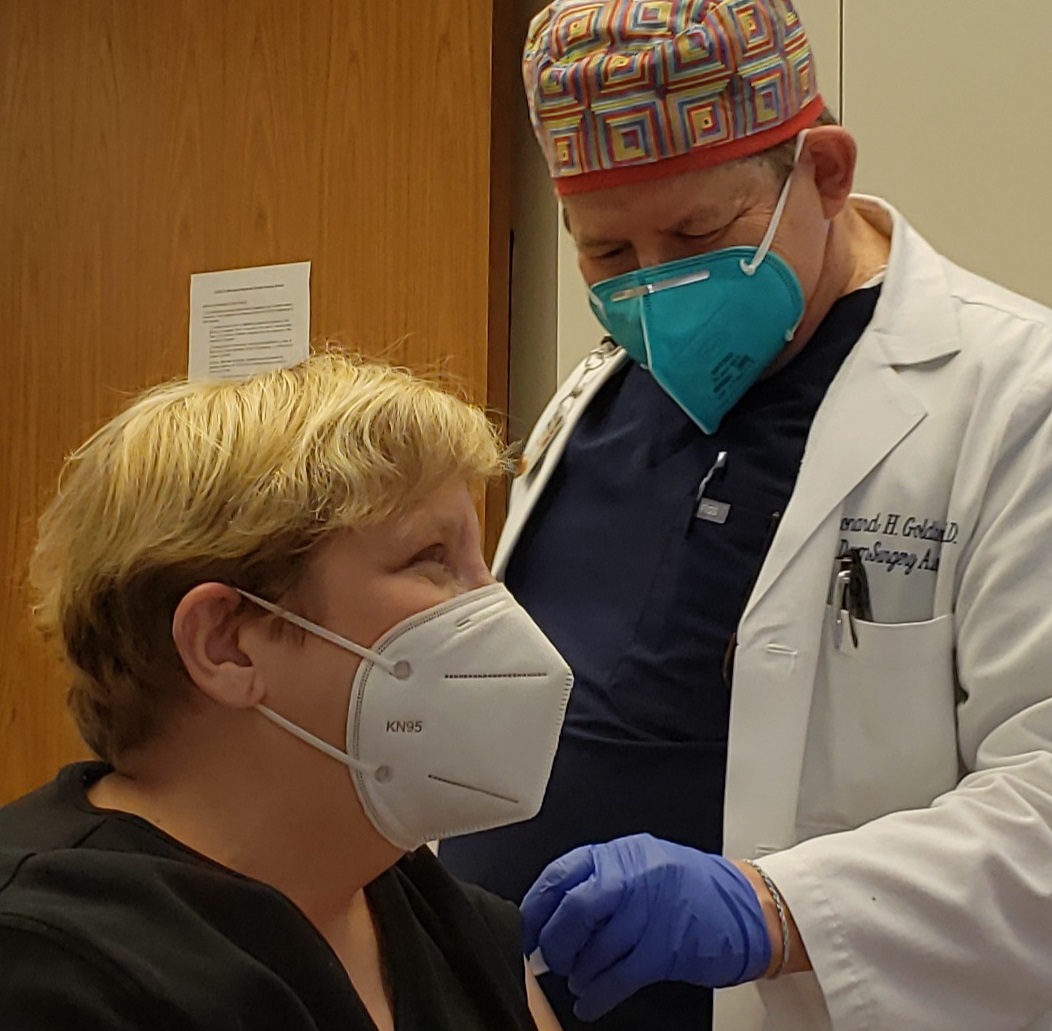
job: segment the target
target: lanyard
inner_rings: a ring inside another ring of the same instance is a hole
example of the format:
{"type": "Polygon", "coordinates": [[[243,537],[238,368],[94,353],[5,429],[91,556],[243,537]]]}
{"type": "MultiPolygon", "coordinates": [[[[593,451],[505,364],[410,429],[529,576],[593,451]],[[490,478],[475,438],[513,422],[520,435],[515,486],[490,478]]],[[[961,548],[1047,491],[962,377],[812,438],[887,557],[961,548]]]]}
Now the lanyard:
{"type": "Polygon", "coordinates": [[[551,445],[565,425],[567,416],[593,373],[617,350],[617,345],[611,337],[605,336],[597,347],[591,351],[579,369],[570,389],[561,399],[541,431],[520,458],[516,471],[516,476],[523,476],[535,470],[540,464],[551,445]]]}

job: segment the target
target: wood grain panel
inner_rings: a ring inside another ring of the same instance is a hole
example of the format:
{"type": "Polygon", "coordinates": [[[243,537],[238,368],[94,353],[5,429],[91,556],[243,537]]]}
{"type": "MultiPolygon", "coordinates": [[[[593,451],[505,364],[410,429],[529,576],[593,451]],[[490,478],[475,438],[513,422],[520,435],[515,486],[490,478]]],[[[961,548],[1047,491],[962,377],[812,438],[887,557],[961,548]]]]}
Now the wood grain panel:
{"type": "Polygon", "coordinates": [[[186,371],[189,276],[192,272],[306,259],[312,260],[312,332],[414,365],[445,362],[473,399],[506,410],[506,258],[500,251],[507,183],[491,179],[491,83],[495,81],[492,6],[479,0],[369,4],[339,0],[171,0],[162,3],[92,0],[6,0],[0,7],[0,433],[0,641],[0,802],[44,780],[79,750],[62,708],[65,678],[29,629],[21,579],[40,505],[52,488],[62,457],[142,386],[186,371]]]}

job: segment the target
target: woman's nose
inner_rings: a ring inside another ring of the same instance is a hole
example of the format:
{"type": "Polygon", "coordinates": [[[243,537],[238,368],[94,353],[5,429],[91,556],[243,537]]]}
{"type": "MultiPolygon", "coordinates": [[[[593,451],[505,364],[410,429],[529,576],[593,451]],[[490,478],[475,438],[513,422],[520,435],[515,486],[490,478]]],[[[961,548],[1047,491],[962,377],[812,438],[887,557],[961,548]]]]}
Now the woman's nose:
{"type": "Polygon", "coordinates": [[[471,568],[459,579],[458,585],[459,589],[458,593],[464,593],[468,591],[491,585],[497,582],[480,555],[478,563],[473,563],[471,568]]]}
{"type": "Polygon", "coordinates": [[[483,568],[473,579],[470,585],[467,589],[476,589],[491,585],[497,582],[495,578],[488,568],[483,568]]]}

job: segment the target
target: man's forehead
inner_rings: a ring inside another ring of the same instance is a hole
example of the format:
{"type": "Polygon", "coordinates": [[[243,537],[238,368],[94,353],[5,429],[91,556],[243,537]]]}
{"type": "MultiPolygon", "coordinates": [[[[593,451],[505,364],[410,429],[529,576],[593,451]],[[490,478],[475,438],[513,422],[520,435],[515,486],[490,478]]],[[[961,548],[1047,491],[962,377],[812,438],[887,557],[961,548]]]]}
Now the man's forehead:
{"type": "Polygon", "coordinates": [[[629,230],[635,231],[674,232],[719,223],[738,211],[755,190],[756,180],[753,170],[744,164],[734,168],[704,170],[662,180],[565,197],[563,201],[563,222],[579,246],[595,246],[612,241],[629,230]]]}

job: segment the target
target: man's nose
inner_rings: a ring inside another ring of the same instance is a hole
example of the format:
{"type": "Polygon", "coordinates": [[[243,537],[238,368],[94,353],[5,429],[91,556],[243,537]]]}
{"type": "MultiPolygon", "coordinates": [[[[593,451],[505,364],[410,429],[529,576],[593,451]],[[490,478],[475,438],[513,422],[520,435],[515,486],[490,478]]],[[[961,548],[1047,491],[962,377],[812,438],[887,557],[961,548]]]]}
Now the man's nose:
{"type": "Polygon", "coordinates": [[[640,245],[634,248],[637,262],[639,268],[649,268],[687,257],[692,256],[692,252],[689,246],[682,243],[675,243],[668,240],[645,245],[640,245]]]}

